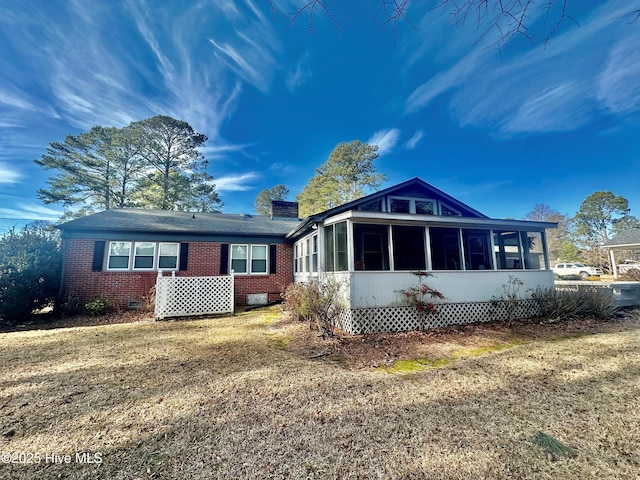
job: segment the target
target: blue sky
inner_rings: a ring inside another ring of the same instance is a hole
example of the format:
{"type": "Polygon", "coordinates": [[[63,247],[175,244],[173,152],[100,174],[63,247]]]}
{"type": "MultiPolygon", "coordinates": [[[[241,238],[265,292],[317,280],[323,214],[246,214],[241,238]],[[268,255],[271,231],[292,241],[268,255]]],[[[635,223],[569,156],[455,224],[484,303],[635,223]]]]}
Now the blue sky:
{"type": "MultiPolygon", "coordinates": [[[[379,144],[378,170],[389,177],[385,187],[417,176],[492,217],[521,218],[539,202],[573,216],[586,196],[600,189],[627,197],[633,214],[640,217],[640,20],[631,23],[630,11],[640,7],[640,0],[567,2],[574,21],[565,20],[546,46],[542,40],[549,29],[540,6],[530,11],[532,43],[519,37],[500,49],[495,48],[498,32],[472,23],[452,27],[448,13],[430,8],[440,2],[414,1],[407,12],[413,26],[401,22],[395,32],[383,19],[379,1],[327,2],[342,29],[318,12],[309,33],[309,18],[302,15],[294,25],[272,12],[268,0],[153,1],[121,0],[0,1],[0,232],[31,219],[57,220],[63,209],[57,205],[43,205],[35,196],[48,177],[35,163],[50,142],[88,130],[92,125],[121,126],[162,113],[185,121],[210,138],[204,151],[227,213],[252,212],[251,204],[260,190],[285,183],[293,200],[338,142],[356,140],[379,144]]],[[[281,12],[293,12],[295,1],[274,0],[281,12]]]]}

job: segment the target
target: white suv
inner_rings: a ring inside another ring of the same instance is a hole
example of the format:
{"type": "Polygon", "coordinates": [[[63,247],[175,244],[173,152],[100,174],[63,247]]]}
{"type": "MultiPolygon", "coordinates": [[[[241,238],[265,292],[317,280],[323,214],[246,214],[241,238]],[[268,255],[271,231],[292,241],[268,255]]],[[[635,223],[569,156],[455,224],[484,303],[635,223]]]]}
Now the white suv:
{"type": "Polygon", "coordinates": [[[628,273],[628,271],[632,269],[636,269],[640,270],[640,262],[638,262],[631,260],[627,260],[622,263],[616,266],[618,274],[624,274],[628,273]]]}
{"type": "Polygon", "coordinates": [[[552,268],[556,278],[567,276],[576,275],[581,277],[586,278],[590,276],[599,276],[603,274],[603,272],[600,268],[596,267],[586,266],[580,263],[561,263],[552,268]]]}

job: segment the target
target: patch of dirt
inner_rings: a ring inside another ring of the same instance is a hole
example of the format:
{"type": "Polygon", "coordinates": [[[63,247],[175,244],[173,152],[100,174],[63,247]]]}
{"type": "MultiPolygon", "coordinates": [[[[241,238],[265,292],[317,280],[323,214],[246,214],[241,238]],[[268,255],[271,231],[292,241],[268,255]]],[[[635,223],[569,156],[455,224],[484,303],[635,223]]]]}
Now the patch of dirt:
{"type": "Polygon", "coordinates": [[[624,331],[640,327],[640,309],[624,309],[608,320],[589,319],[569,320],[553,323],[532,319],[515,321],[510,325],[506,322],[490,322],[478,324],[453,326],[418,332],[355,335],[339,332],[332,338],[321,338],[314,326],[307,323],[290,320],[281,325],[288,330],[287,334],[291,337],[287,350],[309,359],[335,362],[349,369],[358,369],[393,365],[398,360],[422,359],[435,360],[449,357],[455,352],[498,346],[511,346],[546,339],[560,339],[602,333],[624,331]]]}
{"type": "Polygon", "coordinates": [[[35,315],[33,319],[10,327],[4,327],[0,326],[0,332],[36,330],[91,326],[96,326],[140,322],[150,322],[154,321],[154,315],[152,311],[136,310],[130,310],[128,311],[111,313],[103,315],[77,315],[66,317],[59,317],[52,314],[47,314],[35,315]]]}

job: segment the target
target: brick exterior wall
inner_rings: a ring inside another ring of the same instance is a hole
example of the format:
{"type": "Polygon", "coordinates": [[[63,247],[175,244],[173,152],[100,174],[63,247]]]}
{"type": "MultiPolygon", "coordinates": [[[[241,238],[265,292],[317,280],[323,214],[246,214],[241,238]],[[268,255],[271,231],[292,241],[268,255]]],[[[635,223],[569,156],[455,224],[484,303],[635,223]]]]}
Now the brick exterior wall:
{"type": "MultiPolygon", "coordinates": [[[[98,295],[117,305],[126,308],[130,301],[144,301],[149,295],[156,282],[157,271],[137,272],[92,271],[94,247],[96,240],[90,239],[65,239],[63,243],[64,255],[64,269],[61,292],[62,300],[71,299],[76,300],[82,305],[92,300],[98,295]]],[[[288,244],[276,244],[276,273],[265,275],[235,275],[235,301],[237,305],[246,305],[248,294],[268,294],[268,301],[274,301],[280,299],[280,292],[293,281],[293,261],[292,246],[288,244]]],[[[212,276],[220,274],[221,243],[209,242],[189,242],[188,270],[176,272],[176,276],[212,276]]]]}

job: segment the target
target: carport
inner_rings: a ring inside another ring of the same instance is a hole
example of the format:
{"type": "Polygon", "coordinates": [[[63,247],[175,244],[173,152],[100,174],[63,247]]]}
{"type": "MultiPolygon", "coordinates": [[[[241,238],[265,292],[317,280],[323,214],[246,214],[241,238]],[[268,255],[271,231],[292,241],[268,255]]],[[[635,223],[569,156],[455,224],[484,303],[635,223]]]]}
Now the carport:
{"type": "Polygon", "coordinates": [[[611,266],[615,278],[618,277],[617,269],[614,252],[616,251],[629,250],[640,250],[640,228],[635,228],[631,229],[628,229],[602,245],[602,248],[608,249],[611,266]]]}

